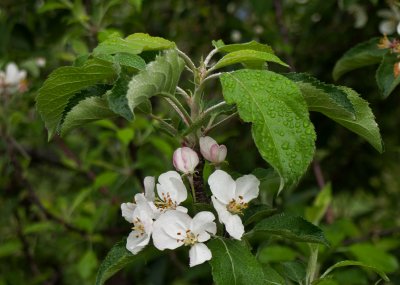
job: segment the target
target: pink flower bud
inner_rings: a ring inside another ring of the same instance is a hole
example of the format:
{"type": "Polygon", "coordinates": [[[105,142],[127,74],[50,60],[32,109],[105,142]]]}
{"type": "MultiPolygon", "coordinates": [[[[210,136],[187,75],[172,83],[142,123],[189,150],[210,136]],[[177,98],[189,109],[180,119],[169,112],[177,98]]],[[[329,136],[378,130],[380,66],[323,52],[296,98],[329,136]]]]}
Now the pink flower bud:
{"type": "Polygon", "coordinates": [[[200,146],[200,151],[204,158],[211,162],[215,164],[218,164],[224,161],[226,157],[227,153],[227,149],[225,145],[218,145],[216,141],[212,138],[207,136],[205,137],[201,137],[199,142],[200,146]]]}
{"type": "Polygon", "coordinates": [[[174,152],[173,157],[173,162],[174,166],[177,170],[182,172],[186,174],[191,173],[193,173],[195,169],[199,162],[199,159],[197,153],[190,148],[188,147],[181,147],[183,148],[179,148],[174,152]]]}

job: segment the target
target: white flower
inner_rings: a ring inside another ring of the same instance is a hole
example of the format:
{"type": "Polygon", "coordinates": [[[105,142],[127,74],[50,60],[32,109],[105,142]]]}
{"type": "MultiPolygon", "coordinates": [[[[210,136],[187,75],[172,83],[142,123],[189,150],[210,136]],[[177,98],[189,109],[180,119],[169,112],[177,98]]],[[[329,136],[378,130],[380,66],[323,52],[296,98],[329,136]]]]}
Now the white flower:
{"type": "Polygon", "coordinates": [[[175,249],[183,245],[191,247],[189,251],[190,263],[189,261],[190,268],[211,259],[212,253],[204,243],[202,243],[210,239],[210,234],[214,235],[216,232],[215,216],[210,212],[204,211],[199,213],[192,219],[188,214],[178,211],[167,211],[160,216],[154,223],[153,228],[153,241],[156,248],[160,250],[169,249],[175,249]]]}
{"type": "Polygon", "coordinates": [[[159,176],[157,187],[157,191],[158,197],[156,197],[154,189],[155,189],[155,181],[154,177],[146,177],[144,180],[144,184],[145,192],[144,196],[152,209],[154,206],[155,218],[156,218],[163,212],[170,210],[177,210],[187,213],[187,208],[178,205],[187,199],[187,191],[185,186],[180,175],[175,171],[169,171],[164,173],[159,176]]]}
{"type": "Polygon", "coordinates": [[[175,171],[168,171],[168,172],[161,174],[158,179],[157,189],[158,199],[155,199],[155,203],[158,209],[162,212],[168,210],[175,210],[181,211],[186,213],[187,209],[178,205],[187,199],[187,191],[185,186],[180,175],[175,171]]]}
{"type": "Polygon", "coordinates": [[[174,152],[173,157],[173,164],[175,168],[185,174],[189,174],[194,172],[194,170],[198,164],[199,163],[199,159],[197,153],[190,148],[188,147],[181,147],[183,148],[179,148],[174,152]]]}
{"type": "Polygon", "coordinates": [[[140,251],[149,243],[153,229],[154,209],[150,206],[148,201],[143,194],[135,194],[135,203],[125,203],[121,204],[122,216],[129,222],[133,224],[132,231],[129,235],[127,239],[126,247],[131,253],[136,254],[140,251]]]}
{"type": "Polygon", "coordinates": [[[218,164],[224,161],[226,157],[227,153],[227,149],[225,145],[218,145],[216,141],[212,138],[208,136],[204,137],[201,137],[199,141],[201,154],[202,154],[205,159],[213,163],[218,164]]]}
{"type": "Polygon", "coordinates": [[[217,169],[215,172],[211,174],[208,180],[212,194],[212,200],[214,207],[218,213],[219,221],[224,224],[228,233],[234,238],[240,240],[244,232],[244,227],[239,216],[242,212],[242,211],[248,207],[248,202],[257,197],[259,193],[259,189],[260,181],[253,175],[246,175],[239,178],[235,181],[232,179],[230,175],[225,172],[217,169]]]}
{"type": "Polygon", "coordinates": [[[35,62],[38,67],[45,67],[46,65],[46,59],[43,57],[39,57],[35,59],[35,62]]]}
{"type": "Polygon", "coordinates": [[[378,11],[378,16],[383,18],[384,20],[381,21],[379,25],[379,30],[382,34],[387,35],[392,35],[396,30],[399,35],[400,33],[400,12],[399,8],[393,5],[390,5],[390,9],[383,9],[378,11]]]}
{"type": "Polygon", "coordinates": [[[7,91],[12,93],[18,90],[22,92],[26,90],[26,80],[27,72],[24,70],[19,70],[16,64],[14,63],[9,63],[6,67],[5,73],[0,71],[0,88],[2,89],[6,89],[7,91]]]}

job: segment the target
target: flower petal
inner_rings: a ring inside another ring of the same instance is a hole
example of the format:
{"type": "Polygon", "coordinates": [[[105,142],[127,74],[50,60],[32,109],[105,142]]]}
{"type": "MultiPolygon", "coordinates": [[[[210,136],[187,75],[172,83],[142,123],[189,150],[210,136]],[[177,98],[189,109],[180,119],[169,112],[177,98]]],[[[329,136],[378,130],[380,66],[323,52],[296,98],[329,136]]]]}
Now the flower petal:
{"type": "Polygon", "coordinates": [[[236,239],[240,240],[244,233],[244,227],[240,218],[238,215],[231,215],[228,219],[224,224],[225,224],[226,231],[228,232],[230,236],[236,239]]]}
{"type": "Polygon", "coordinates": [[[236,180],[236,191],[235,195],[237,199],[240,195],[242,198],[246,203],[255,198],[258,197],[259,193],[259,188],[260,182],[255,176],[250,174],[251,175],[245,175],[241,177],[236,180]]]}
{"type": "Polygon", "coordinates": [[[212,159],[211,154],[210,156],[212,146],[215,145],[219,146],[218,145],[217,142],[212,138],[208,136],[204,137],[200,137],[199,142],[200,147],[200,151],[203,157],[207,160],[211,161],[212,159]]]}
{"type": "Polygon", "coordinates": [[[186,231],[190,228],[191,218],[187,214],[179,211],[173,210],[169,210],[161,215],[153,224],[153,240],[155,247],[161,250],[167,249],[174,249],[182,245],[183,243],[182,239],[185,237],[186,231]]]}
{"type": "Polygon", "coordinates": [[[216,198],[221,202],[225,204],[228,204],[231,200],[235,198],[235,194],[236,184],[229,174],[221,170],[217,170],[211,174],[208,180],[208,182],[210,186],[211,191],[216,198]]]}
{"type": "Polygon", "coordinates": [[[219,221],[222,223],[223,223],[227,222],[229,218],[232,214],[228,211],[226,205],[222,203],[214,196],[212,196],[211,199],[214,207],[217,212],[219,221]]]}
{"type": "Polygon", "coordinates": [[[132,231],[129,235],[127,239],[126,247],[132,254],[136,254],[140,251],[148,244],[150,239],[150,235],[145,234],[143,235],[139,234],[142,232],[136,231],[132,231]]]}
{"type": "Polygon", "coordinates": [[[203,243],[196,243],[190,248],[189,253],[190,260],[189,264],[191,268],[192,267],[203,263],[209,260],[212,258],[212,254],[208,247],[203,243]]]}
{"type": "Polygon", "coordinates": [[[155,186],[155,177],[150,176],[146,176],[148,177],[145,177],[144,182],[145,195],[146,199],[150,201],[154,201],[155,199],[155,194],[154,190],[155,186]]]}
{"type": "MultiPolygon", "coordinates": [[[[210,233],[214,235],[216,232],[216,225],[214,221],[215,217],[213,213],[207,211],[203,211],[198,213],[197,213],[192,220],[190,228],[192,232],[196,235],[199,235],[199,239],[203,233],[210,233]]],[[[208,234],[203,236],[200,241],[201,242],[205,241],[209,239],[209,235],[208,234]],[[204,241],[204,238],[208,238],[206,239],[204,241]]]]}
{"type": "Polygon", "coordinates": [[[6,66],[6,83],[12,85],[14,85],[19,83],[18,72],[18,68],[16,64],[12,62],[6,66]]]}
{"type": "Polygon", "coordinates": [[[219,162],[223,162],[225,159],[227,155],[227,149],[225,145],[220,145],[219,148],[218,156],[218,160],[219,162]]]}
{"type": "Polygon", "coordinates": [[[189,212],[188,211],[188,209],[182,206],[177,206],[175,210],[185,213],[189,212]]]}
{"type": "Polygon", "coordinates": [[[165,197],[169,195],[172,200],[178,204],[187,199],[187,191],[185,186],[179,174],[175,171],[168,171],[168,172],[161,174],[158,180],[159,182],[157,185],[157,192],[160,199],[164,200],[164,196],[165,197]]]}
{"type": "Polygon", "coordinates": [[[128,202],[129,203],[122,203],[121,205],[121,209],[122,215],[125,219],[127,221],[131,223],[133,223],[134,216],[133,215],[136,208],[136,204],[128,202]]]}

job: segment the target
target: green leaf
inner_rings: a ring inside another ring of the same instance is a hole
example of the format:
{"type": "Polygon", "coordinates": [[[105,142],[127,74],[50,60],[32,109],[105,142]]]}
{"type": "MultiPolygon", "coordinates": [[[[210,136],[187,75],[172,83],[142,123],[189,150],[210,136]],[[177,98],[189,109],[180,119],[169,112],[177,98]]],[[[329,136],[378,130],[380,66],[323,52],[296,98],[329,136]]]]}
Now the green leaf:
{"type": "Polygon", "coordinates": [[[216,285],[240,285],[245,284],[260,285],[265,284],[262,266],[251,253],[246,245],[239,241],[235,240],[221,238],[217,238],[210,241],[207,245],[210,249],[212,253],[212,258],[209,262],[212,268],[212,273],[214,281],[216,285]]]}
{"type": "Polygon", "coordinates": [[[220,78],[222,85],[224,98],[228,104],[236,104],[241,118],[246,122],[251,122],[253,139],[261,155],[279,174],[281,178],[280,191],[284,184],[292,185],[297,182],[304,173],[313,157],[316,137],[313,126],[310,121],[306,104],[300,92],[295,83],[283,76],[269,71],[249,70],[240,70],[234,72],[222,74],[220,78]]]}
{"type": "Polygon", "coordinates": [[[315,78],[305,73],[289,73],[284,75],[292,80],[297,84],[303,95],[309,110],[319,112],[329,117],[343,117],[355,120],[355,110],[347,94],[338,87],[334,85],[322,83],[315,78]]]}
{"type": "Polygon", "coordinates": [[[131,111],[134,115],[134,109],[139,105],[147,100],[151,97],[158,94],[163,93],[175,94],[175,90],[182,72],[185,65],[184,61],[180,58],[175,50],[170,50],[165,52],[162,56],[158,56],[155,60],[147,65],[146,69],[133,77],[129,84],[127,95],[128,104],[131,111]]]}
{"type": "MultiPolygon", "coordinates": [[[[375,267],[362,262],[350,260],[344,260],[346,261],[341,261],[337,263],[330,267],[322,274],[320,279],[324,279],[327,275],[335,269],[337,268],[351,266],[358,266],[375,272],[384,280],[388,282],[390,280],[389,279],[385,273],[385,272],[375,267]]],[[[316,283],[319,284],[323,284],[321,283],[316,283]]],[[[371,258],[373,258],[372,255],[371,258]]]]}
{"type": "Polygon", "coordinates": [[[59,68],[50,74],[49,78],[44,82],[43,86],[39,89],[36,101],[38,110],[41,116],[44,121],[49,133],[49,139],[53,136],[58,129],[64,115],[64,110],[75,93],[81,90],[98,83],[103,83],[112,79],[115,75],[115,71],[112,64],[100,59],[93,59],[86,61],[82,67],[67,66],[59,68]]]}
{"type": "Polygon", "coordinates": [[[248,225],[268,216],[276,212],[276,209],[272,208],[271,206],[265,205],[256,205],[248,208],[244,211],[244,214],[242,219],[244,224],[244,225],[248,225]]]}
{"type": "Polygon", "coordinates": [[[315,280],[312,284],[315,285],[340,285],[337,282],[329,277],[327,277],[327,278],[315,280]]]}
{"type": "Polygon", "coordinates": [[[366,66],[376,64],[380,62],[383,56],[387,51],[387,49],[378,49],[379,38],[373,38],[366,42],[361,43],[355,46],[349,50],[337,61],[333,70],[333,77],[335,81],[339,79],[342,75],[352,70],[366,66]]]}
{"type": "Polygon", "coordinates": [[[129,264],[136,263],[143,263],[150,259],[155,257],[161,255],[161,252],[152,247],[149,246],[142,251],[135,255],[134,255],[126,249],[126,240],[122,240],[113,246],[113,248],[109,251],[107,255],[101,264],[98,271],[96,279],[96,285],[101,285],[112,276],[119,271],[129,264]]]}
{"type": "Polygon", "coordinates": [[[265,61],[270,62],[274,62],[284,66],[288,67],[288,65],[282,61],[276,56],[273,54],[268,52],[264,52],[253,50],[239,50],[227,54],[214,65],[210,70],[214,70],[230,65],[238,63],[242,63],[258,61],[265,62],[265,61]]]}
{"type": "Polygon", "coordinates": [[[377,123],[375,122],[375,118],[373,113],[369,106],[369,103],[360,97],[358,93],[351,89],[346,87],[340,87],[340,89],[347,93],[350,100],[353,105],[356,112],[356,120],[354,120],[338,117],[330,117],[335,121],[343,126],[367,140],[373,147],[381,153],[383,152],[383,143],[377,123]]]}
{"type": "Polygon", "coordinates": [[[321,190],[316,197],[312,206],[307,208],[306,209],[305,213],[306,219],[312,221],[313,224],[318,225],[321,220],[325,214],[331,202],[332,198],[332,188],[330,183],[327,183],[321,190]]]}
{"type": "Polygon", "coordinates": [[[251,50],[269,53],[274,53],[273,48],[268,45],[259,43],[255,41],[251,41],[246,43],[234,44],[225,45],[222,40],[220,40],[216,42],[215,41],[213,42],[215,47],[218,48],[219,53],[220,52],[229,53],[242,50],[251,50]]]}
{"type": "Polygon", "coordinates": [[[298,261],[289,261],[281,264],[281,270],[282,270],[284,274],[282,275],[286,276],[293,281],[294,281],[301,284],[304,280],[306,276],[306,270],[304,264],[298,261]]]}
{"type": "Polygon", "coordinates": [[[264,273],[264,277],[265,285],[286,285],[286,283],[283,277],[271,267],[269,266],[264,266],[263,269],[264,273]]]}
{"type": "Polygon", "coordinates": [[[256,224],[252,231],[247,234],[258,233],[265,233],[273,235],[277,235],[288,239],[300,242],[317,243],[328,245],[329,244],[324,235],[322,230],[318,227],[307,221],[301,217],[282,214],[278,214],[265,219],[256,224]]]}
{"type": "Polygon", "coordinates": [[[355,256],[357,260],[364,263],[388,273],[395,272],[399,267],[398,261],[397,261],[396,257],[375,246],[371,244],[365,243],[361,243],[355,244],[349,247],[350,252],[355,256]]]}
{"type": "Polygon", "coordinates": [[[130,142],[131,142],[134,137],[134,133],[133,129],[127,128],[123,128],[125,129],[118,130],[116,134],[117,137],[126,148],[130,142]]]}
{"type": "Polygon", "coordinates": [[[63,136],[68,132],[73,129],[87,123],[102,119],[116,117],[116,114],[110,110],[107,100],[103,97],[89,97],[81,101],[70,110],[66,115],[63,123],[61,127],[61,136],[63,136]]]}
{"type": "Polygon", "coordinates": [[[144,51],[155,50],[161,50],[173,48],[175,47],[175,43],[159,37],[153,37],[147,34],[141,33],[135,33],[123,39],[117,36],[111,36],[97,46],[94,50],[94,54],[113,54],[120,53],[139,54],[144,51]]]}
{"type": "Polygon", "coordinates": [[[110,109],[115,113],[120,115],[129,121],[133,120],[133,114],[130,109],[128,105],[128,101],[127,97],[128,87],[131,78],[128,74],[121,72],[113,87],[107,94],[107,98],[109,105],[110,109]]]}
{"type": "Polygon", "coordinates": [[[287,261],[291,261],[295,259],[297,255],[295,251],[290,248],[285,246],[273,245],[268,245],[259,250],[259,251],[257,255],[260,262],[263,263],[278,262],[287,261]]]}
{"type": "Polygon", "coordinates": [[[82,257],[79,261],[77,265],[78,272],[80,276],[84,279],[86,279],[90,277],[94,272],[95,274],[95,269],[97,268],[98,264],[97,256],[96,255],[92,250],[88,250],[82,257]]]}
{"type": "Polygon", "coordinates": [[[114,55],[106,54],[99,54],[95,56],[95,58],[99,58],[106,61],[113,63],[136,70],[141,70],[145,69],[146,65],[146,62],[139,56],[135,54],[123,53],[118,53],[114,55]]]}
{"type": "Polygon", "coordinates": [[[16,240],[13,240],[9,241],[3,241],[0,246],[0,258],[12,256],[14,256],[22,250],[22,245],[20,241],[16,240]]]}
{"type": "Polygon", "coordinates": [[[394,70],[394,66],[399,63],[400,60],[396,54],[387,53],[383,58],[381,63],[376,72],[376,78],[377,84],[381,92],[383,93],[383,97],[385,98],[393,92],[396,87],[400,84],[400,76],[395,77],[394,70]]]}

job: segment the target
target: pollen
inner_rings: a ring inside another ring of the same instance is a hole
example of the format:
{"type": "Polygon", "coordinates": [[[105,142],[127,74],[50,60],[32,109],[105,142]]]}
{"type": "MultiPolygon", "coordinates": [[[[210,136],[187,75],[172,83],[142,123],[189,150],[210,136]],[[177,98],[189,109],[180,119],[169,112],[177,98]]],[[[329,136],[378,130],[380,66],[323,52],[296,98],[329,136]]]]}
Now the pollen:
{"type": "Polygon", "coordinates": [[[133,225],[132,230],[136,231],[139,233],[136,236],[137,238],[144,235],[145,234],[145,230],[143,222],[138,217],[133,221],[134,227],[133,225]]]}
{"type": "Polygon", "coordinates": [[[227,206],[227,209],[230,213],[235,214],[242,214],[244,209],[245,210],[248,206],[248,203],[244,202],[243,200],[243,196],[239,196],[238,199],[232,199],[227,206]]]}
{"type": "Polygon", "coordinates": [[[172,210],[176,209],[177,205],[177,203],[171,199],[170,194],[169,192],[165,193],[164,192],[161,194],[161,198],[156,198],[155,204],[157,208],[163,211],[168,210],[172,210]]]}
{"type": "MultiPolygon", "coordinates": [[[[177,242],[184,242],[182,243],[186,246],[190,246],[196,244],[198,241],[198,235],[196,235],[189,230],[186,230],[186,235],[185,237],[181,239],[177,239],[177,242]]],[[[181,232],[178,232],[177,235],[180,236],[181,236],[181,232]]]]}

